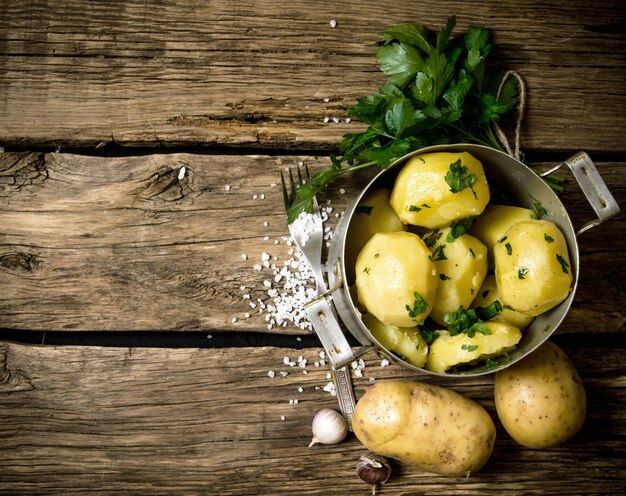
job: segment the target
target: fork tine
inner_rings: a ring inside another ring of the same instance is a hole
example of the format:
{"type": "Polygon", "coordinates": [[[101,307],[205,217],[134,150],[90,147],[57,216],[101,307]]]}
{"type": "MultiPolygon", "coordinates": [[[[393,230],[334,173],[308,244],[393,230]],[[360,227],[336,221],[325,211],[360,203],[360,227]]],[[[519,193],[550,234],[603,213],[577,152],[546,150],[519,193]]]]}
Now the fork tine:
{"type": "Polygon", "coordinates": [[[281,179],[282,191],[285,209],[288,210],[290,206],[290,202],[286,184],[282,170],[280,172],[281,179]]]}
{"type": "Polygon", "coordinates": [[[301,169],[298,165],[297,169],[298,179],[299,186],[302,186],[303,182],[303,178],[301,170],[301,169]]]}
{"type": "Polygon", "coordinates": [[[297,191],[297,187],[296,187],[293,175],[291,168],[289,170],[289,177],[291,192],[291,202],[293,202],[296,196],[297,191]]]}
{"type": "Polygon", "coordinates": [[[311,177],[310,172],[308,168],[308,165],[305,164],[306,178],[308,183],[310,181],[311,177]]]}

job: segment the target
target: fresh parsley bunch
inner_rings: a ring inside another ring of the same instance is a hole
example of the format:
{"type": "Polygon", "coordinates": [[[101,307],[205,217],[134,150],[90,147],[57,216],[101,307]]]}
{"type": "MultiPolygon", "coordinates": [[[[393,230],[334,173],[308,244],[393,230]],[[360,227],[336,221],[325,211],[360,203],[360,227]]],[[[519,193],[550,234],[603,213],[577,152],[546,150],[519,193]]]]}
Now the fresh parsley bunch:
{"type": "Polygon", "coordinates": [[[377,58],[380,68],[388,77],[387,82],[379,88],[377,93],[357,100],[356,104],[348,109],[351,117],[369,125],[364,132],[346,134],[340,144],[340,157],[332,155],[330,169],[320,171],[300,188],[288,212],[288,222],[292,223],[303,210],[312,211],[312,198],[344,173],[376,165],[383,169],[408,152],[430,145],[456,143],[477,143],[502,150],[491,129],[490,123],[508,113],[517,103],[517,82],[514,78],[506,80],[496,97],[502,78],[501,74],[488,72],[486,62],[493,47],[489,42],[489,31],[483,27],[472,27],[461,37],[453,38],[451,34],[457,20],[453,15],[439,33],[433,33],[423,25],[415,23],[402,24],[386,29],[377,49],[377,58]]]}

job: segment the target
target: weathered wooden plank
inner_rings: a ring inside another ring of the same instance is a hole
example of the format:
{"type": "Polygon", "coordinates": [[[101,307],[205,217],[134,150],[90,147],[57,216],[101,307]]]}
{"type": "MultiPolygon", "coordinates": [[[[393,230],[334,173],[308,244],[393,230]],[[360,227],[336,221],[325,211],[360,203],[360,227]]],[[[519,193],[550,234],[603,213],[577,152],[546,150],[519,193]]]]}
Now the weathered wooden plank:
{"type": "MultiPolygon", "coordinates": [[[[43,330],[231,330],[306,333],[295,326],[268,329],[264,314],[249,304],[270,301],[264,282],[274,278],[272,269],[254,270],[254,265],[261,264],[263,252],[278,258],[277,265],[289,259],[290,248],[282,237],[288,235],[280,191],[278,171],[303,161],[313,170],[330,164],[327,158],[292,156],[250,156],[174,154],[111,158],[63,154],[2,154],[0,159],[0,328],[43,330]]],[[[619,233],[624,231],[624,215],[581,236],[581,278],[575,303],[562,331],[567,332],[609,332],[623,329],[626,298],[623,285],[626,242],[619,233]]],[[[335,214],[342,211],[370,174],[354,178],[345,177],[327,196],[335,208],[327,227],[334,227],[335,214]]],[[[573,185],[569,185],[562,197],[566,207],[571,206],[574,224],[579,226],[591,219],[592,210],[573,185]]],[[[622,179],[623,163],[601,163],[597,164],[621,205],[626,204],[626,189],[622,179]]]]}
{"type": "MultiPolygon", "coordinates": [[[[354,475],[355,462],[364,450],[352,435],[342,445],[306,447],[310,439],[310,420],[320,407],[337,408],[336,400],[321,388],[327,384],[327,366],[315,367],[319,349],[244,348],[240,349],[167,349],[64,347],[44,347],[3,343],[0,349],[0,491],[4,494],[121,494],[125,493],[250,495],[285,494],[317,495],[338,494],[369,494],[369,488],[354,475]],[[283,365],[284,355],[295,361],[299,354],[309,361],[305,368],[283,365]],[[268,369],[276,371],[276,378],[268,378],[268,369]]],[[[493,402],[492,376],[442,383],[480,402],[495,419],[498,431],[495,450],[487,466],[467,480],[441,478],[401,464],[394,464],[394,475],[379,494],[460,494],[464,495],[563,494],[617,494],[626,483],[626,417],[626,374],[621,349],[594,347],[576,349],[563,346],[578,368],[589,398],[587,420],[578,436],[560,447],[532,451],[515,444],[498,423],[493,402]]],[[[353,376],[357,398],[371,385],[370,379],[409,378],[412,374],[396,366],[380,367],[380,358],[368,354],[362,377],[353,376]]]]}
{"type": "Polygon", "coordinates": [[[343,107],[374,91],[383,79],[376,65],[374,43],[387,25],[416,20],[438,29],[450,14],[457,14],[459,33],[473,23],[492,27],[499,50],[496,56],[503,67],[518,70],[528,83],[528,113],[522,144],[529,149],[624,151],[623,132],[626,127],[624,78],[626,35],[623,29],[626,13],[621,1],[576,0],[556,5],[527,0],[507,0],[496,3],[453,1],[442,7],[439,1],[381,1],[375,5],[359,0],[339,6],[336,2],[283,2],[278,0],[193,2],[168,0],[155,4],[138,0],[110,3],[76,1],[56,2],[5,0],[0,28],[0,143],[16,145],[88,146],[110,143],[133,145],[216,144],[300,148],[335,148],[344,132],[360,129],[358,123],[345,124],[343,107]],[[329,20],[337,19],[337,28],[330,27],[329,20]]]}

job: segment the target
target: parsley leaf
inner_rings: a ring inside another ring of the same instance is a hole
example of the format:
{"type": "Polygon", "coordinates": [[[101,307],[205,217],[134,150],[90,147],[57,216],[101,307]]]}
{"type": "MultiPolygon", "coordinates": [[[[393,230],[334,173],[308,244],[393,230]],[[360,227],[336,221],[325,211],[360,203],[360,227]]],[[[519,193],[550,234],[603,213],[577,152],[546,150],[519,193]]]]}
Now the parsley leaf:
{"type": "Polygon", "coordinates": [[[410,318],[414,319],[425,312],[427,310],[428,306],[427,302],[423,298],[416,290],[413,294],[414,298],[414,302],[412,307],[407,304],[406,309],[410,318]]]}
{"type": "Polygon", "coordinates": [[[490,331],[484,323],[477,315],[473,309],[467,309],[466,311],[462,305],[457,311],[451,312],[447,312],[444,316],[444,322],[450,335],[453,336],[463,332],[469,336],[467,337],[472,337],[478,332],[487,335],[492,333],[490,331]]]}
{"type": "Polygon", "coordinates": [[[476,315],[483,321],[487,321],[491,319],[500,313],[503,309],[501,302],[498,300],[494,300],[491,304],[486,307],[476,307],[475,310],[476,315]]]}
{"type": "Polygon", "coordinates": [[[450,230],[447,236],[446,241],[450,243],[463,235],[468,231],[472,224],[475,218],[474,215],[466,218],[453,221],[450,226],[450,230]]]}
{"type": "Polygon", "coordinates": [[[567,274],[569,265],[565,259],[559,254],[556,254],[556,257],[558,261],[561,265],[562,269],[563,272],[567,274]]]}
{"type": "Polygon", "coordinates": [[[457,161],[451,164],[449,170],[444,178],[452,193],[457,193],[469,187],[474,193],[475,198],[476,194],[472,188],[477,180],[477,174],[469,173],[467,167],[462,165],[460,158],[457,161]]]}
{"type": "Polygon", "coordinates": [[[461,349],[468,352],[472,352],[476,350],[478,347],[477,345],[473,345],[463,344],[461,347],[461,349]]]}

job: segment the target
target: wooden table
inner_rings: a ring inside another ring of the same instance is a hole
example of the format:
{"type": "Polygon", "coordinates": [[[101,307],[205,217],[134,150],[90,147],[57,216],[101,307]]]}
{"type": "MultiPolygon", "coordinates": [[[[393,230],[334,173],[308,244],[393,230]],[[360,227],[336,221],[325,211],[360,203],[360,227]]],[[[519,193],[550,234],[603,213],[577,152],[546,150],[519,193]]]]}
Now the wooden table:
{"type": "MultiPolygon", "coordinates": [[[[184,0],[100,2],[4,0],[0,22],[0,172],[0,494],[368,494],[369,489],[353,473],[362,448],[353,436],[340,445],[308,447],[311,417],[321,407],[336,407],[336,400],[326,391],[328,364],[316,366],[321,349],[316,337],[294,325],[268,328],[265,316],[249,303],[267,299],[268,269],[254,270],[264,252],[281,261],[288,259],[287,232],[278,183],[279,171],[303,161],[312,171],[326,167],[343,134],[364,128],[356,121],[346,123],[344,106],[372,92],[384,80],[376,65],[373,45],[386,26],[414,20],[439,29],[450,14],[457,14],[459,32],[476,23],[493,29],[498,64],[522,74],[529,93],[521,143],[528,165],[545,166],[583,149],[590,154],[621,207],[626,206],[626,87],[626,12],[621,1],[536,2],[531,0],[491,2],[384,1],[376,2],[188,1],[184,0]]],[[[623,214],[579,237],[582,274],[573,308],[553,339],[572,358],[583,380],[589,400],[587,421],[578,435],[566,444],[546,450],[530,450],[513,443],[499,423],[495,451],[485,468],[467,480],[442,478],[399,464],[381,494],[620,494],[626,487],[626,378],[624,328],[626,247],[623,214]]],[[[444,381],[426,377],[420,379],[450,387],[478,401],[495,417],[492,376],[444,381]]],[[[380,356],[370,352],[360,377],[353,371],[357,398],[377,379],[415,376],[397,365],[382,368],[380,356]]],[[[571,178],[561,197],[577,227],[592,218],[592,211],[571,178]]],[[[347,178],[326,194],[335,212],[340,212],[367,177],[347,178]]]]}

